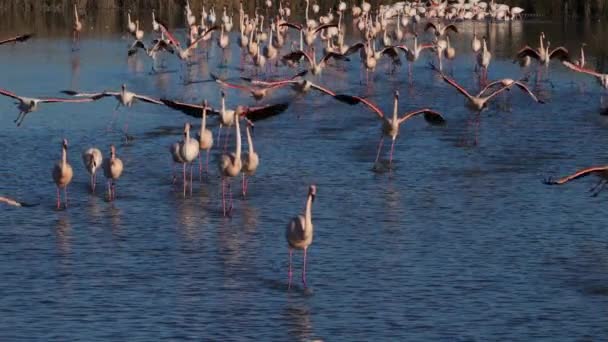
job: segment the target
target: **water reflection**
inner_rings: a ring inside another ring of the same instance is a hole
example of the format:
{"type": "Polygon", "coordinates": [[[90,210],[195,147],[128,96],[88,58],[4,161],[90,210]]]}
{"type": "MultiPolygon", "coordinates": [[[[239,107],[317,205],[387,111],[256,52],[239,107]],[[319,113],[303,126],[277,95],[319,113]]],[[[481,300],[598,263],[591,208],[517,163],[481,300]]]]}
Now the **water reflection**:
{"type": "Polygon", "coordinates": [[[57,247],[58,254],[62,257],[68,257],[71,252],[71,226],[70,221],[69,214],[65,212],[61,212],[57,221],[56,220],[55,231],[54,229],[56,239],[57,247]]]}
{"type": "Polygon", "coordinates": [[[288,322],[287,327],[287,336],[292,337],[299,341],[310,341],[313,336],[313,326],[310,315],[310,309],[308,305],[299,298],[288,298],[288,302],[283,313],[284,319],[288,322]]]}

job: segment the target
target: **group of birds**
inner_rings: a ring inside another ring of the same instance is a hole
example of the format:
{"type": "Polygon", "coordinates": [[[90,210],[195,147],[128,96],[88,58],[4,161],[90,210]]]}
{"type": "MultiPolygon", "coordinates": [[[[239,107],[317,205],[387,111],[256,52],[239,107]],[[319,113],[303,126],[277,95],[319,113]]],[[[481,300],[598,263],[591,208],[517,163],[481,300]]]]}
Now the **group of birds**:
{"type": "MultiPolygon", "coordinates": [[[[264,67],[278,66],[279,61],[288,67],[296,67],[305,64],[306,68],[285,79],[258,79],[243,77],[236,83],[210,73],[210,78],[220,86],[221,102],[218,110],[205,101],[193,104],[171,99],[160,99],[132,92],[123,84],[118,91],[83,92],[74,90],[63,91],[70,98],[33,98],[18,95],[0,88],[0,94],[17,100],[19,114],[15,121],[19,127],[27,114],[38,109],[39,103],[85,103],[111,97],[117,99],[117,107],[131,107],[136,100],[167,107],[201,119],[198,134],[191,134],[193,127],[189,122],[184,125],[182,139],[170,146],[170,153],[174,163],[182,165],[184,198],[189,184],[192,192],[194,162],[199,159],[199,178],[203,171],[203,154],[207,154],[204,171],[208,174],[209,154],[214,146],[221,150],[218,160],[219,173],[222,179],[222,208],[224,215],[230,215],[233,207],[231,179],[242,176],[242,196],[246,197],[248,184],[247,178],[255,174],[261,160],[254,147],[252,130],[258,122],[284,112],[289,107],[287,103],[248,106],[240,105],[232,109],[226,106],[226,89],[235,89],[249,93],[255,101],[260,101],[277,89],[289,87],[301,95],[313,90],[349,105],[363,105],[381,120],[381,137],[373,165],[378,164],[385,137],[392,140],[387,168],[391,169],[395,142],[402,124],[420,115],[431,125],[441,126],[447,121],[442,114],[430,108],[419,108],[400,115],[398,90],[394,92],[392,112],[384,111],[368,99],[360,96],[337,93],[308,79],[308,75],[318,76],[327,68],[339,68],[357,53],[367,76],[376,69],[380,61],[387,56],[389,66],[400,66],[402,54],[412,67],[425,51],[429,52],[430,65],[445,83],[452,87],[465,98],[467,107],[477,114],[488,107],[490,101],[515,86],[525,92],[534,102],[543,103],[523,81],[507,78],[491,81],[486,76],[492,57],[485,38],[474,33],[470,45],[475,57],[482,89],[478,92],[468,91],[443,71],[443,59],[452,60],[457,53],[451,42],[459,33],[457,20],[511,20],[521,17],[522,8],[470,0],[460,0],[454,3],[431,1],[400,2],[392,5],[375,8],[365,1],[351,7],[352,27],[361,40],[349,45],[345,42],[347,4],[342,1],[329,8],[326,14],[321,13],[320,6],[307,0],[302,23],[292,19],[289,4],[281,1],[276,9],[271,0],[265,0],[265,16],[256,8],[253,14],[246,13],[242,3],[238,10],[237,42],[242,52],[241,64],[245,64],[245,56],[250,55],[252,66],[260,73],[265,74],[264,67]],[[216,139],[208,125],[208,117],[217,117],[219,124],[216,139]],[[248,151],[242,152],[241,119],[245,124],[248,151]],[[419,37],[427,31],[432,32],[432,40],[420,44],[419,37]],[[234,131],[234,153],[227,150],[232,128],[234,131]],[[417,25],[424,21],[423,32],[417,31],[417,25]],[[288,34],[292,30],[297,33],[297,40],[288,34]],[[318,60],[317,53],[322,49],[322,57],[318,60]],[[187,166],[191,176],[187,179],[187,166]]],[[[153,71],[157,71],[157,59],[160,53],[175,54],[186,67],[195,62],[200,48],[209,49],[208,44],[215,39],[220,49],[229,49],[234,16],[225,6],[217,17],[213,6],[207,11],[203,6],[199,23],[187,1],[184,9],[186,45],[182,45],[173,31],[152,12],[152,27],[155,37],[148,43],[144,43],[145,34],[139,20],[132,21],[131,12],[127,13],[127,31],[134,39],[128,51],[129,59],[141,49],[151,58],[153,71]]],[[[552,49],[541,32],[538,48],[524,47],[514,56],[521,66],[527,67],[533,59],[546,68],[552,59],[558,59],[569,69],[596,77],[604,88],[608,88],[608,76],[586,68],[583,47],[579,60],[572,60],[566,48],[559,47],[552,49]]],[[[304,213],[291,220],[285,232],[289,247],[289,285],[292,277],[291,257],[293,248],[304,250],[303,282],[306,287],[306,252],[313,239],[312,206],[317,190],[316,185],[309,185],[304,213]]],[[[123,171],[123,163],[116,155],[116,148],[111,144],[108,158],[96,147],[88,148],[82,155],[83,164],[90,175],[91,191],[95,191],[97,171],[101,168],[107,180],[107,200],[116,199],[115,184],[123,171]]],[[[53,168],[52,176],[57,188],[57,209],[61,207],[60,189],[64,190],[64,204],[68,207],[67,190],[73,176],[73,169],[68,161],[68,141],[63,139],[61,159],[53,168]]],[[[591,174],[602,176],[599,193],[608,182],[608,167],[583,170],[557,181],[547,180],[547,184],[560,184],[591,174]]],[[[74,5],[75,22],[73,28],[74,46],[78,43],[83,24],[74,5]]],[[[29,33],[0,43],[27,41],[29,33]]],[[[0,202],[23,206],[27,205],[1,196],[0,202]]]]}

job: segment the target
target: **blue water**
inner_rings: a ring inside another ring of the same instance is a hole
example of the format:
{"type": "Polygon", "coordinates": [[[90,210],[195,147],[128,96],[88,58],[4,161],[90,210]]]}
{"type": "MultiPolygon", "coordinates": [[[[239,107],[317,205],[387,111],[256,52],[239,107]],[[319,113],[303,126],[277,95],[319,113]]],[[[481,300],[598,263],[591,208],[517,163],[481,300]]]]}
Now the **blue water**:
{"type": "MultiPolygon", "coordinates": [[[[369,97],[386,111],[391,111],[393,90],[401,91],[400,112],[428,106],[445,114],[446,127],[431,127],[420,118],[404,123],[396,143],[393,172],[372,171],[381,122],[363,106],[353,107],[315,93],[295,97],[289,89],[277,90],[265,103],[292,102],[286,113],[256,124],[254,141],[262,163],[251,181],[247,200],[239,198],[240,184],[234,180],[235,206],[232,217],[223,217],[215,148],[209,178],[194,182],[193,196],[183,197],[180,183],[173,184],[169,145],[181,139],[183,124],[188,121],[198,127],[199,121],[163,107],[138,102],[130,109],[120,109],[114,129],[107,132],[115,104],[111,98],[88,104],[43,104],[17,129],[12,121],[17,114],[9,98],[0,99],[0,194],[39,204],[33,208],[0,207],[0,340],[263,340],[553,340],[605,340],[608,335],[608,240],[606,195],[591,198],[586,190],[596,181],[588,178],[557,188],[541,184],[544,177],[564,175],[590,165],[605,164],[608,120],[599,115],[602,91],[592,78],[574,74],[555,62],[548,71],[551,82],[535,82],[535,67],[531,67],[531,85],[548,104],[536,104],[516,89],[501,97],[481,116],[478,129],[461,96],[428,69],[428,54],[415,64],[411,83],[405,66],[388,76],[386,61],[380,63],[369,85],[361,84],[357,55],[342,70],[329,68],[313,80],[336,91],[369,97]],[[290,218],[302,212],[308,184],[317,184],[317,197],[313,207],[314,241],[308,253],[308,289],[300,286],[301,252],[295,254],[294,287],[287,289],[287,246],[283,232],[290,218]],[[112,142],[125,166],[114,203],[104,200],[102,175],[93,195],[79,154],[91,145],[101,148],[105,156],[112,142]],[[69,139],[68,159],[74,169],[67,210],[56,210],[51,169],[60,156],[63,137],[69,139]],[[121,130],[126,122],[133,140],[125,143],[121,130]]],[[[25,44],[1,47],[2,87],[23,95],[56,97],[61,89],[96,91],[119,88],[122,83],[142,94],[198,103],[204,98],[219,106],[219,87],[210,81],[184,85],[185,72],[173,58],[166,59],[170,73],[150,75],[150,61],[142,55],[126,60],[128,41],[119,35],[84,34],[80,51],[73,53],[68,39],[38,37],[25,44]]],[[[538,32],[543,29],[556,46],[562,42],[576,52],[578,36],[550,22],[481,25],[494,54],[489,78],[519,78],[525,73],[510,61],[514,52],[526,43],[536,46],[538,32]]],[[[239,55],[234,34],[229,67],[218,66],[220,53],[214,44],[207,62],[202,55],[186,76],[195,82],[209,79],[209,70],[229,78],[239,77],[239,55]]],[[[474,56],[468,50],[472,26],[461,24],[464,38],[456,43],[458,57],[445,68],[469,90],[479,89],[473,71],[474,56]]],[[[255,104],[247,94],[228,89],[228,105],[255,104]]],[[[391,145],[387,140],[381,157],[385,165],[391,145]]],[[[280,75],[296,73],[281,66],[280,75]]],[[[255,72],[246,66],[245,75],[255,72]]]]}

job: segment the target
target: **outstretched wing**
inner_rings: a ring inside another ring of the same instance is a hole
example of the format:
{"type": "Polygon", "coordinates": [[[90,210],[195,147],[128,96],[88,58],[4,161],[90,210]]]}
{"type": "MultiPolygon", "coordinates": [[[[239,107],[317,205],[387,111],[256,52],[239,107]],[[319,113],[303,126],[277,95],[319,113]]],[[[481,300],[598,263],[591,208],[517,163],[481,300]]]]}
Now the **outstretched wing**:
{"type": "Polygon", "coordinates": [[[428,31],[430,29],[434,29],[437,33],[438,31],[438,30],[435,24],[431,22],[428,22],[424,29],[424,31],[428,31]]]}
{"type": "Polygon", "coordinates": [[[253,122],[269,118],[277,115],[282,113],[289,107],[289,103],[281,103],[279,104],[269,105],[257,107],[249,107],[243,112],[242,116],[244,116],[253,122]]]}
{"type": "Polygon", "coordinates": [[[384,118],[384,114],[375,104],[368,100],[364,98],[357,96],[350,95],[344,94],[338,94],[333,97],[338,101],[352,105],[362,103],[370,109],[375,113],[381,118],[384,118]]]}
{"type": "Polygon", "coordinates": [[[600,77],[603,75],[595,71],[582,67],[577,66],[574,64],[568,61],[563,61],[562,64],[563,64],[570,69],[574,71],[583,73],[591,75],[596,77],[600,77]]]}
{"type": "Polygon", "coordinates": [[[538,98],[526,85],[521,82],[517,81],[516,81],[513,83],[523,91],[527,93],[535,102],[542,103],[546,103],[542,100],[538,99],[538,98]]]}
{"type": "Polygon", "coordinates": [[[349,47],[344,54],[346,56],[348,56],[358,51],[362,48],[365,48],[365,44],[363,42],[359,42],[349,47]]]}
{"type": "Polygon", "coordinates": [[[288,60],[296,62],[300,60],[302,57],[306,57],[307,60],[310,65],[313,65],[313,61],[311,57],[305,52],[301,50],[298,50],[283,56],[282,59],[284,60],[288,60]]]}
{"type": "Polygon", "coordinates": [[[300,31],[302,30],[302,26],[298,24],[286,22],[281,24],[280,23],[279,27],[288,27],[300,31]]]}
{"type": "Polygon", "coordinates": [[[15,99],[20,100],[20,97],[13,93],[7,90],[0,88],[0,95],[2,95],[10,97],[15,99]]]}
{"type": "Polygon", "coordinates": [[[415,116],[423,114],[426,121],[433,125],[443,125],[446,121],[440,113],[427,108],[426,108],[406,113],[402,117],[398,119],[398,123],[400,124],[406,121],[415,116]]]}
{"type": "Polygon", "coordinates": [[[217,26],[210,27],[187,47],[187,50],[191,49],[195,46],[201,41],[209,34],[215,30],[216,30],[220,27],[216,25],[217,26]]]}
{"type": "Polygon", "coordinates": [[[538,52],[534,49],[528,46],[526,46],[519,51],[518,51],[517,55],[516,55],[518,59],[524,58],[525,57],[529,57],[533,58],[537,60],[540,60],[540,56],[538,52]]]}
{"type": "MultiPolygon", "coordinates": [[[[192,104],[166,99],[160,99],[160,102],[170,108],[180,111],[185,114],[192,117],[201,118],[204,107],[203,105],[192,104]]],[[[220,113],[207,106],[207,115],[217,115],[220,113]]]]}
{"type": "Polygon", "coordinates": [[[334,59],[339,60],[350,61],[350,59],[345,56],[345,55],[337,53],[331,52],[329,52],[322,58],[319,64],[325,64],[328,60],[333,58],[334,59]]]}
{"type": "Polygon", "coordinates": [[[557,59],[561,61],[568,61],[569,59],[569,53],[567,49],[563,47],[558,47],[551,51],[549,55],[550,59],[557,59]]]}
{"type": "Polygon", "coordinates": [[[28,40],[32,37],[33,37],[33,34],[24,34],[20,35],[13,37],[0,41],[0,45],[10,43],[20,42],[24,42],[28,40]]]}
{"type": "Polygon", "coordinates": [[[548,185],[561,185],[573,180],[584,177],[597,172],[603,172],[608,171],[608,166],[594,166],[596,167],[591,167],[579,170],[573,174],[554,180],[551,178],[545,180],[544,183],[548,185]]]}
{"type": "Polygon", "coordinates": [[[174,35],[170,32],[165,24],[157,20],[157,21],[159,24],[159,28],[160,28],[162,33],[167,36],[167,37],[171,43],[172,44],[179,47],[180,45],[179,41],[176,39],[174,35]]]}
{"type": "Polygon", "coordinates": [[[328,89],[317,84],[310,82],[311,87],[328,95],[333,96],[335,97],[336,95],[334,92],[328,89]]]}

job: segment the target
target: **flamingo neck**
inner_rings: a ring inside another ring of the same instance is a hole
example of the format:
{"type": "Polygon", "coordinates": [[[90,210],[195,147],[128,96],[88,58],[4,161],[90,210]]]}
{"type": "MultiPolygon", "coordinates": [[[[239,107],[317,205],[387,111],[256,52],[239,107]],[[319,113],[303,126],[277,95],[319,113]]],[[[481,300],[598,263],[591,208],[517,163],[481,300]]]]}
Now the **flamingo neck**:
{"type": "Polygon", "coordinates": [[[62,148],[62,164],[64,167],[67,163],[67,149],[64,145],[62,148]]]}
{"type": "Polygon", "coordinates": [[[305,218],[306,228],[311,227],[312,225],[312,204],[313,198],[312,194],[309,193],[307,198],[304,217],[305,218]]]}
{"type": "Polygon", "coordinates": [[[249,125],[248,127],[247,125],[246,130],[248,145],[248,150],[250,155],[254,153],[254,148],[252,139],[250,129],[249,125]]]}
{"type": "Polygon", "coordinates": [[[398,97],[395,97],[394,101],[393,116],[392,118],[393,122],[397,122],[398,116],[398,97]]]}
{"type": "Polygon", "coordinates": [[[309,15],[309,1],[307,0],[306,2],[305,13],[306,25],[308,25],[309,15]]]}
{"type": "Polygon", "coordinates": [[[206,107],[204,108],[203,109],[202,117],[201,130],[201,134],[202,136],[202,132],[206,129],[206,111],[207,111],[206,107]]]}
{"type": "Polygon", "coordinates": [[[235,133],[236,139],[236,152],[235,150],[236,159],[234,160],[240,161],[241,159],[241,137],[239,121],[240,121],[239,114],[235,114],[235,121],[236,119],[235,125],[236,135],[235,133]]]}

